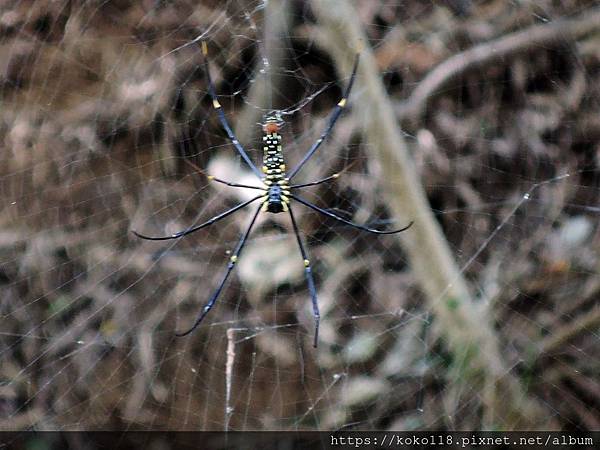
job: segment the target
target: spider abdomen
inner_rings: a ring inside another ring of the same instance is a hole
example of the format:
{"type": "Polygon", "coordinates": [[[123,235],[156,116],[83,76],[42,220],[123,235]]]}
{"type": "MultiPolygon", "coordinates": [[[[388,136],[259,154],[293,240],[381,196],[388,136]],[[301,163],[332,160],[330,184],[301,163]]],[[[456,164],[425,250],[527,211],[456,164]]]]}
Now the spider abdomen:
{"type": "Polygon", "coordinates": [[[263,152],[263,166],[262,170],[265,175],[263,179],[267,190],[263,204],[263,210],[273,213],[288,212],[289,196],[290,193],[288,189],[287,178],[285,178],[285,165],[282,151],[281,136],[277,132],[279,128],[277,124],[278,117],[276,116],[266,118],[263,152]]]}
{"type": "MultiPolygon", "coordinates": [[[[275,182],[283,178],[285,171],[285,165],[283,157],[281,141],[281,136],[277,132],[270,134],[266,134],[263,138],[264,145],[263,150],[263,171],[266,175],[266,178],[275,182]]],[[[268,122],[268,124],[273,124],[272,122],[268,122]]]]}

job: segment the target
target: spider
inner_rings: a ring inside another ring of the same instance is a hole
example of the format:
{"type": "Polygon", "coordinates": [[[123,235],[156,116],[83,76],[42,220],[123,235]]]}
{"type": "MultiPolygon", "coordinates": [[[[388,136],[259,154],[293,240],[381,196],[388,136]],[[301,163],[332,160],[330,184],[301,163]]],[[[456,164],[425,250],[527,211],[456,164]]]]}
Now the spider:
{"type": "Polygon", "coordinates": [[[258,195],[227,210],[198,225],[191,227],[168,236],[148,236],[132,231],[139,238],[155,241],[177,239],[207,227],[258,201],[260,202],[247,228],[239,240],[230,258],[221,281],[191,327],[186,331],[175,334],[181,337],[192,333],[214,306],[229,276],[236,264],[259,213],[266,212],[276,214],[284,212],[289,214],[303,262],[305,275],[311,297],[315,329],[313,345],[316,349],[318,342],[320,315],[315,284],[307,251],[303,243],[292,207],[291,201],[293,200],[319,213],[362,231],[377,234],[393,234],[405,231],[412,225],[412,221],[402,228],[394,230],[378,230],[354,223],[328,210],[322,208],[304,199],[295,193],[298,189],[322,184],[337,178],[338,173],[316,181],[300,184],[293,184],[291,180],[314,154],[331,132],[346,104],[354,82],[360,56],[356,55],[350,79],[341,99],[332,111],[325,129],[294,169],[288,172],[284,161],[281,136],[279,132],[284,124],[281,110],[269,111],[263,118],[263,162],[262,171],[254,164],[243,147],[237,139],[228,122],[217,97],[209,69],[207,44],[203,41],[201,45],[204,61],[204,70],[206,74],[209,94],[220,122],[230,141],[248,166],[263,185],[257,186],[234,183],[208,175],[208,179],[229,186],[259,191],[258,195]]]}

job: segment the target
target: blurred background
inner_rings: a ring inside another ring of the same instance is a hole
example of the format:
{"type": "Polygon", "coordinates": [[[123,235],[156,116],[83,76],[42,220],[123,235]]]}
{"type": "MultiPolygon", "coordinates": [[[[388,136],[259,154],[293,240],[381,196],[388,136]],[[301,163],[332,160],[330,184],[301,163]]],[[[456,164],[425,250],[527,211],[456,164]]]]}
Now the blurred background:
{"type": "Polygon", "coordinates": [[[251,218],[252,207],[178,241],[148,242],[135,237],[131,230],[150,235],[167,235],[201,222],[247,198],[248,192],[209,182],[195,167],[230,181],[255,183],[221,128],[208,95],[200,41],[207,41],[211,73],[227,118],[254,161],[261,162],[261,116],[268,108],[292,110],[282,131],[288,168],[294,166],[319,136],[350,77],[322,36],[331,30],[313,1],[1,1],[0,5],[0,430],[158,430],[501,429],[536,428],[577,430],[600,429],[599,331],[600,325],[600,236],[597,225],[600,172],[600,1],[417,1],[407,0],[347,2],[366,37],[357,82],[334,132],[296,178],[308,182],[341,171],[338,180],[305,190],[308,199],[351,220],[377,228],[398,228],[415,219],[414,227],[399,236],[368,236],[297,205],[296,215],[313,264],[321,313],[320,346],[313,348],[314,319],[301,256],[287,215],[262,215],[214,309],[194,333],[179,339],[173,334],[189,327],[219,282],[231,252],[251,218]],[[404,142],[425,200],[421,205],[440,229],[457,274],[443,283],[465,283],[470,299],[463,301],[424,293],[424,273],[415,271],[403,243],[414,241],[426,228],[422,217],[396,217],[382,183],[401,183],[384,177],[377,149],[365,135],[362,114],[370,100],[363,73],[377,72],[404,142]],[[464,313],[444,319],[443,308],[464,313]]]}

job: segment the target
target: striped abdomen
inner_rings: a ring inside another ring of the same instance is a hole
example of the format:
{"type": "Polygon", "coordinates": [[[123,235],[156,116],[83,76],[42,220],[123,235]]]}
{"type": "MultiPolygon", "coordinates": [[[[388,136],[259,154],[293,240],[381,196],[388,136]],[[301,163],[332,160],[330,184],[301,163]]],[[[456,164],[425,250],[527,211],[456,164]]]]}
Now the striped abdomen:
{"type": "Polygon", "coordinates": [[[264,143],[263,152],[263,171],[265,174],[264,182],[268,190],[266,199],[263,206],[264,210],[269,212],[276,213],[287,211],[289,202],[287,186],[287,181],[285,177],[285,165],[282,152],[281,137],[276,131],[272,133],[267,133],[263,138],[264,143]]]}

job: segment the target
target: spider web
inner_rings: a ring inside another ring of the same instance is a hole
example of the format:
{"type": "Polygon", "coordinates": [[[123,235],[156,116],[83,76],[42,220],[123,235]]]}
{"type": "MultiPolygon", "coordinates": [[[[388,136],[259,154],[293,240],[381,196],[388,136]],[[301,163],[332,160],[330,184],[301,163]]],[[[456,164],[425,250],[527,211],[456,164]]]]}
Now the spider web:
{"type": "MultiPolygon", "coordinates": [[[[444,342],[449,331],[441,329],[398,238],[360,233],[295,204],[295,212],[313,264],[322,318],[318,349],[313,349],[314,318],[300,254],[287,215],[262,215],[215,307],[195,333],[180,339],[173,334],[190,326],[219,282],[231,252],[252,216],[252,206],[213,226],[176,241],[152,242],[137,239],[129,230],[164,236],[201,222],[246,199],[249,192],[212,183],[192,166],[233,182],[253,183],[252,174],[226,139],[208,97],[199,42],[208,42],[211,72],[226,115],[254,162],[262,161],[259,120],[273,107],[291,111],[282,133],[288,167],[293,167],[318,137],[348,80],[324,49],[319,24],[308,2],[229,2],[5,2],[0,10],[1,188],[2,223],[0,253],[1,311],[0,421],[2,429],[79,430],[83,429],[182,430],[476,429],[486,427],[480,393],[459,383],[467,376],[444,342]]],[[[598,363],[599,285],[598,182],[600,57],[597,32],[570,39],[555,39],[461,73],[437,92],[426,114],[419,121],[400,121],[430,205],[485,322],[489,320],[508,375],[514,377],[557,429],[600,429],[598,363]]],[[[537,25],[551,26],[565,17],[581,20],[599,10],[600,1],[526,2],[480,1],[408,1],[356,2],[356,8],[389,96],[401,115],[403,103],[436,66],[461,51],[537,25]]],[[[378,228],[400,228],[414,217],[391,217],[380,185],[382,168],[360,132],[361,87],[357,87],[331,136],[294,180],[308,182],[340,171],[338,180],[303,191],[307,199],[354,221],[378,228]]]]}

